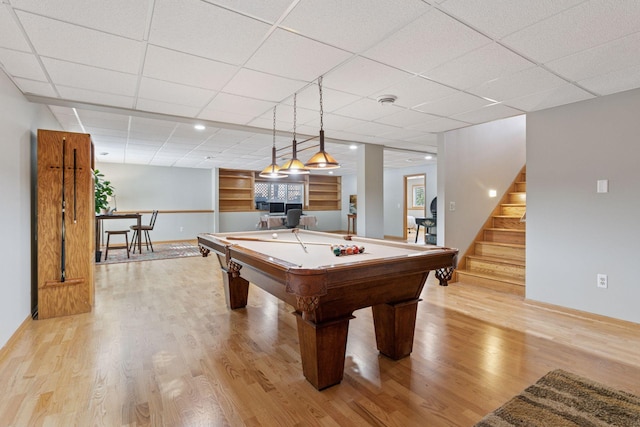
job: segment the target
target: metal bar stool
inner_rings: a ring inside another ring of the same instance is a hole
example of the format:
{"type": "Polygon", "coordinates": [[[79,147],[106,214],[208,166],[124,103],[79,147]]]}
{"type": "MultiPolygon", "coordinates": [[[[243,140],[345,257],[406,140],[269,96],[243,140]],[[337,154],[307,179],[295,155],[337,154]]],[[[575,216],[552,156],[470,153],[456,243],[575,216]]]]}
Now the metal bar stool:
{"type": "Polygon", "coordinates": [[[129,247],[128,236],[129,230],[108,230],[104,232],[107,234],[107,238],[105,256],[105,262],[108,258],[108,254],[110,246],[110,239],[111,235],[125,235],[125,246],[115,246],[110,249],[126,249],[127,253],[127,258],[130,258],[130,252],[129,247]]]}

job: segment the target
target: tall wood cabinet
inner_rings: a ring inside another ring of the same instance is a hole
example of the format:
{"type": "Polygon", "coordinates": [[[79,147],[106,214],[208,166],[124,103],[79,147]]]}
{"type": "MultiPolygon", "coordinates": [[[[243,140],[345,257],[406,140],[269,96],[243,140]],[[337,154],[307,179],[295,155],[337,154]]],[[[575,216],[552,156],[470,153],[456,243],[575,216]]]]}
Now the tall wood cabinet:
{"type": "Polygon", "coordinates": [[[95,229],[94,190],[92,169],[93,163],[93,151],[90,135],[85,134],[45,130],[38,130],[37,143],[36,235],[37,247],[36,255],[37,273],[37,312],[40,319],[90,312],[94,303],[94,250],[93,246],[95,229]]]}

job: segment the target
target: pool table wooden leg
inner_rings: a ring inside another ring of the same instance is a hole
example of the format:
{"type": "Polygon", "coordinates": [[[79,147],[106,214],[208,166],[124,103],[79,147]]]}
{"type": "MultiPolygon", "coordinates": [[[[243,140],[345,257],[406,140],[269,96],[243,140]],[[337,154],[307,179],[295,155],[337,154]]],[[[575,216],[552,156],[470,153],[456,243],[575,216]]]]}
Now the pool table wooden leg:
{"type": "Polygon", "coordinates": [[[396,360],[406,357],[412,352],[417,309],[417,305],[420,299],[412,300],[394,304],[383,304],[372,306],[377,346],[378,350],[387,357],[396,360]]]}
{"type": "Polygon", "coordinates": [[[318,324],[304,319],[300,313],[296,313],[302,363],[304,376],[316,389],[321,390],[330,386],[340,383],[343,377],[349,321],[353,316],[318,324]]]}
{"type": "Polygon", "coordinates": [[[249,282],[240,276],[239,275],[237,270],[223,268],[223,279],[226,303],[229,308],[232,309],[244,308],[247,304],[249,286],[249,282]]]}

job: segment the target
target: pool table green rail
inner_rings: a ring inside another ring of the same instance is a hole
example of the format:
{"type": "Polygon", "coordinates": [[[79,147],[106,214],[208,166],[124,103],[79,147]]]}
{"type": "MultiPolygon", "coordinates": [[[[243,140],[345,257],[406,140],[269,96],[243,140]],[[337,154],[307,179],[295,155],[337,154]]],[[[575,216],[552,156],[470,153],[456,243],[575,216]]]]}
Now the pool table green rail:
{"type": "MultiPolygon", "coordinates": [[[[412,352],[417,306],[422,289],[431,270],[435,270],[442,284],[446,283],[456,265],[458,249],[434,247],[417,250],[409,256],[397,256],[364,261],[353,255],[353,262],[309,268],[302,268],[295,264],[236,244],[212,234],[200,234],[198,240],[202,255],[207,256],[211,251],[216,254],[223,272],[226,303],[232,310],[246,307],[250,282],[291,305],[295,308],[304,376],[319,390],[340,383],[343,377],[345,356],[349,322],[355,310],[372,306],[377,345],[381,353],[395,360],[408,356],[412,352]]],[[[384,240],[376,244],[385,244],[384,240]]]]}

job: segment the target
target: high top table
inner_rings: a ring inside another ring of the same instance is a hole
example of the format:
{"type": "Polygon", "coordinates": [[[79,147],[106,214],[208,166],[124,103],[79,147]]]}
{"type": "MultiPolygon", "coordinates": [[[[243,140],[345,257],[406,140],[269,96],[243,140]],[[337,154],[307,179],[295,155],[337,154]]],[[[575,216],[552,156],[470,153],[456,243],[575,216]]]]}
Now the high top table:
{"type": "MultiPolygon", "coordinates": [[[[102,214],[94,216],[96,220],[95,223],[96,230],[95,243],[95,248],[96,254],[100,249],[102,222],[103,220],[122,219],[136,219],[137,223],[138,230],[140,231],[142,214],[138,213],[122,214],[117,213],[115,214],[102,214]]],[[[142,233],[138,232],[137,235],[137,241],[138,253],[141,253],[141,237],[142,233]]],[[[135,246],[133,252],[135,254],[135,246]]]]}

